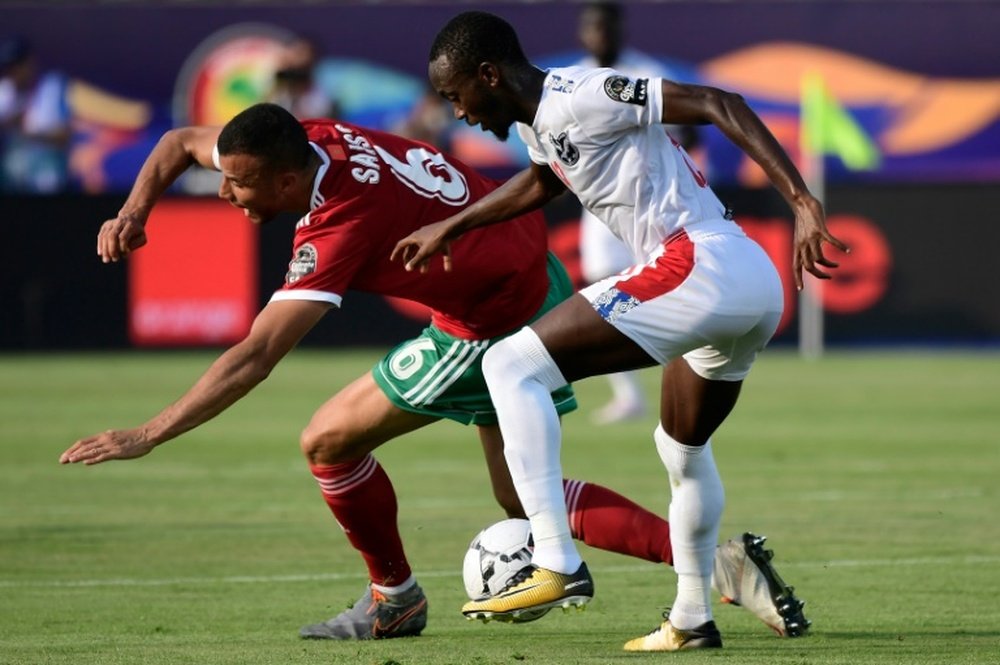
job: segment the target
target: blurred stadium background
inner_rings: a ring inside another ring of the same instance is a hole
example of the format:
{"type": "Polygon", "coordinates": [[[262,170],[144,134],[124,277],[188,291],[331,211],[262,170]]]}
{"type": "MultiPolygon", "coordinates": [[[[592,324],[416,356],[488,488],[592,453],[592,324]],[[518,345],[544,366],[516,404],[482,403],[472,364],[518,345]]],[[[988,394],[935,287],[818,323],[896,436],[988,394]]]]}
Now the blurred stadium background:
{"type": "MultiPolygon", "coordinates": [[[[428,133],[462,159],[500,178],[526,163],[521,145],[497,143],[477,130],[438,121],[433,99],[425,96],[426,53],[437,27],[466,4],[403,2],[87,3],[0,3],[0,39],[29,48],[49,91],[50,116],[63,114],[69,135],[65,144],[34,140],[16,127],[5,126],[3,180],[5,243],[0,295],[5,315],[0,337],[3,350],[218,344],[238,339],[256,311],[282,280],[292,226],[279,223],[256,232],[214,199],[214,175],[195,172],[175,188],[177,203],[161,211],[163,223],[153,222],[157,248],[133,264],[109,267],[88,260],[94,232],[104,219],[114,215],[144,157],[164,130],[182,124],[222,124],[239,110],[270,95],[288,43],[298,38],[314,44],[313,90],[346,119],[379,128],[428,133]],[[190,233],[198,233],[206,255],[187,255],[184,271],[162,270],[188,249],[190,233]]],[[[828,344],[889,343],[995,344],[1000,338],[1000,311],[992,286],[992,250],[1000,240],[1000,195],[1000,45],[992,32],[1000,25],[1000,7],[994,2],[821,1],[751,2],[628,2],[625,31],[630,46],[657,58],[673,77],[738,90],[749,100],[794,157],[800,158],[800,91],[806,74],[820,75],[831,96],[851,113],[882,156],[877,167],[850,171],[835,154],[824,159],[829,223],[855,249],[824,294],[828,344]]],[[[709,130],[697,155],[710,180],[782,268],[789,290],[779,343],[796,342],[798,308],[792,293],[787,252],[791,224],[785,208],[750,164],[719,134],[709,130]]],[[[566,2],[506,2],[474,5],[500,12],[518,27],[528,55],[545,66],[573,62],[583,54],[575,36],[579,4],[566,2]]],[[[349,304],[356,325],[324,328],[309,337],[312,344],[389,343],[419,328],[423,315],[402,304],[358,297],[349,304]]],[[[577,209],[565,199],[550,209],[553,246],[575,270],[577,209]]]]}
{"type": "MultiPolygon", "coordinates": [[[[258,392],[178,445],[140,462],[87,470],[58,468],[56,457],[74,439],[107,427],[135,425],[181,393],[222,347],[240,338],[287,270],[293,219],[257,228],[214,196],[215,176],[197,171],[180,181],[150,222],[151,245],[123,264],[103,265],[93,255],[96,231],[117,212],[143,159],[164,131],[179,124],[223,123],[242,108],[280,93],[275,86],[311,79],[312,101],[353,122],[433,138],[460,158],[501,179],[524,165],[524,150],[447,120],[425,88],[426,52],[439,26],[461,9],[481,7],[513,22],[531,59],[545,66],[573,62],[583,55],[575,35],[580,3],[568,2],[12,2],[0,0],[0,65],[5,75],[32,58],[37,113],[32,123],[3,122],[0,198],[0,662],[337,662],[610,662],[621,638],[652,627],[662,587],[647,584],[650,569],[592,552],[603,604],[594,603],[599,622],[554,617],[515,634],[464,624],[453,610],[461,598],[460,561],[469,537],[499,516],[489,497],[471,430],[440,424],[378,454],[401,493],[401,528],[435,606],[433,641],[370,650],[297,644],[293,630],[354,598],[363,583],[360,565],[330,521],[293,443],[313,408],[394,344],[422,329],[426,314],[410,304],[357,293],[321,324],[258,392]],[[295,49],[313,46],[313,60],[295,49]]],[[[878,163],[852,170],[834,153],[822,158],[830,227],[853,249],[823,293],[826,355],[814,363],[797,358],[799,307],[790,278],[791,217],[756,169],[710,129],[696,155],[712,184],[776,261],[786,281],[786,318],[716,452],[728,484],[727,529],[759,528],[773,537],[817,623],[817,637],[778,648],[749,621],[727,609],[734,658],[753,663],[998,663],[1000,617],[990,590],[1000,585],[997,474],[1000,470],[1000,299],[995,272],[1000,223],[1000,3],[985,0],[713,1],[625,2],[627,43],[660,61],[673,76],[742,92],[802,167],[800,100],[805,77],[817,76],[877,149],[878,163]]],[[[567,418],[568,471],[612,485],[662,513],[665,491],[647,442],[652,419],[613,430],[616,447],[631,439],[645,455],[608,463],[609,434],[576,415],[567,418]]],[[[577,277],[578,205],[566,196],[548,208],[552,245],[577,277]]],[[[586,381],[578,389],[585,410],[600,402],[602,388],[586,381]]],[[[12,94],[9,80],[0,84],[0,115],[12,94]]]]}

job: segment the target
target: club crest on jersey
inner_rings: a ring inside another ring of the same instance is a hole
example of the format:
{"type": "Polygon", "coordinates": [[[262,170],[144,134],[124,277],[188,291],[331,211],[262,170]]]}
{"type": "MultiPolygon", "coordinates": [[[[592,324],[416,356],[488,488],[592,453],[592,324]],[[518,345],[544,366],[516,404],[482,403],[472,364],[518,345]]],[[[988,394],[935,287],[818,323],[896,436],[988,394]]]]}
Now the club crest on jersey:
{"type": "Polygon", "coordinates": [[[604,83],[604,90],[611,100],[643,106],[646,104],[648,91],[648,79],[637,79],[633,81],[623,76],[615,75],[607,78],[604,83]]]}
{"type": "Polygon", "coordinates": [[[293,284],[316,270],[317,264],[317,251],[313,244],[307,243],[297,248],[294,256],[288,265],[288,271],[285,278],[287,284],[293,284]]]}
{"type": "Polygon", "coordinates": [[[549,134],[549,140],[555,148],[560,161],[569,166],[573,166],[579,161],[580,155],[579,149],[569,141],[568,137],[566,132],[562,132],[556,137],[549,134]]]}

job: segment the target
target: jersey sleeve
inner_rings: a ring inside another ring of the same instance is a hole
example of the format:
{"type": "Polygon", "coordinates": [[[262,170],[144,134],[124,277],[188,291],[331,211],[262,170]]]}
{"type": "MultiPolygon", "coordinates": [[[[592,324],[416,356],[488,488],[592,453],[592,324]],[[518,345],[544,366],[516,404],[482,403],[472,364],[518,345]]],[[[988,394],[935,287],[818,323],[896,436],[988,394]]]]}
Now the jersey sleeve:
{"type": "Polygon", "coordinates": [[[365,207],[357,199],[317,215],[315,211],[301,221],[295,236],[292,256],[283,286],[273,294],[271,300],[300,300],[321,301],[339,307],[357,272],[370,262],[375,244],[365,232],[364,215],[360,207],[365,207]]]}
{"type": "Polygon", "coordinates": [[[543,152],[539,149],[537,136],[532,128],[528,125],[521,123],[517,123],[516,128],[519,136],[527,148],[527,153],[530,160],[535,163],[541,165],[546,165],[547,161],[543,152]]]}
{"type": "Polygon", "coordinates": [[[658,77],[630,77],[611,69],[601,69],[593,72],[576,90],[572,99],[572,112],[582,129],[592,138],[599,141],[608,140],[620,133],[635,128],[662,123],[662,79],[658,77]]]}

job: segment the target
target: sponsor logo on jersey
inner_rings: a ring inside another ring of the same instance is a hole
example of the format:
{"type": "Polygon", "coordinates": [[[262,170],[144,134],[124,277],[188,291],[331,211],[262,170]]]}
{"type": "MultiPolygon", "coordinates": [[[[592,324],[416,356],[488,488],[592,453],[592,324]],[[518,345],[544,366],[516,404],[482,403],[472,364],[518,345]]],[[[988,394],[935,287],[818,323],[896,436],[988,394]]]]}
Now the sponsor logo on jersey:
{"type": "Polygon", "coordinates": [[[549,140],[555,148],[558,156],[561,161],[568,166],[573,166],[579,161],[580,155],[579,149],[568,140],[567,132],[562,132],[557,136],[549,135],[549,140]]]}
{"type": "Polygon", "coordinates": [[[606,79],[604,83],[604,90],[611,100],[643,106],[646,104],[648,91],[648,79],[637,79],[633,81],[624,76],[614,75],[606,79]]]}
{"type": "Polygon", "coordinates": [[[552,74],[548,83],[549,88],[554,92],[571,93],[574,91],[576,83],[570,79],[564,79],[558,75],[552,74]]]}
{"type": "Polygon", "coordinates": [[[290,285],[296,283],[304,277],[314,272],[317,266],[317,251],[314,245],[307,243],[302,245],[297,249],[293,258],[288,265],[289,270],[286,274],[286,283],[290,285]]]}

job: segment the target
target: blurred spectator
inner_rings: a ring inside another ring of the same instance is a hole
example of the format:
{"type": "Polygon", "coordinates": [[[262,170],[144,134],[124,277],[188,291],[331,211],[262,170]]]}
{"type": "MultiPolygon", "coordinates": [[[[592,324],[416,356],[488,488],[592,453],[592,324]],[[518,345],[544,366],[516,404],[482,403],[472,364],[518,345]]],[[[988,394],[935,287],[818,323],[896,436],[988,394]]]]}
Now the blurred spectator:
{"type": "Polygon", "coordinates": [[[91,192],[104,191],[106,176],[104,161],[110,153],[135,140],[136,134],[148,125],[152,116],[151,106],[147,102],[123,98],[55,70],[42,71],[29,42],[19,37],[0,39],[0,181],[0,191],[49,194],[72,188],[91,192]]]}
{"type": "MultiPolygon", "coordinates": [[[[591,2],[584,6],[579,17],[578,38],[589,54],[578,65],[586,67],[611,67],[631,78],[672,77],[666,68],[653,58],[625,46],[623,24],[623,7],[615,2],[591,2]]],[[[633,266],[641,257],[634,257],[624,244],[601,221],[584,209],[581,216],[580,239],[581,269],[585,281],[589,284],[633,266]]],[[[604,424],[641,417],[646,413],[645,398],[635,371],[608,375],[613,397],[592,416],[595,423],[604,424]]],[[[695,128],[684,126],[667,126],[669,133],[687,149],[693,148],[698,138],[695,128]]]]}
{"type": "Polygon", "coordinates": [[[454,123],[452,112],[448,104],[432,89],[428,87],[414,105],[407,116],[400,122],[394,125],[390,131],[407,138],[431,144],[444,152],[451,152],[451,133],[454,123]]]}
{"type": "Polygon", "coordinates": [[[268,96],[267,101],[277,104],[287,110],[298,119],[315,118],[335,118],[339,116],[338,105],[315,83],[315,70],[318,60],[317,48],[309,39],[299,38],[287,43],[278,60],[272,88],[268,96]]]}
{"type": "Polygon", "coordinates": [[[59,191],[66,186],[68,179],[68,147],[71,134],[71,115],[67,98],[68,79],[61,73],[54,71],[41,72],[29,43],[19,36],[0,40],[0,126],[4,130],[0,139],[0,190],[47,194],[59,191]]]}

